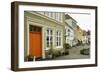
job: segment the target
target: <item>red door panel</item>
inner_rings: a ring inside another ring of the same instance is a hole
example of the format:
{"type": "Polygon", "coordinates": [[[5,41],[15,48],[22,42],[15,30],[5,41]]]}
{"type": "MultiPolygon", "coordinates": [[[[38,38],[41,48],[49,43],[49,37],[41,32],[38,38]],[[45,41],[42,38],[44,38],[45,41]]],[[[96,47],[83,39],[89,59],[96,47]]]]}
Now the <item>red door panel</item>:
{"type": "Polygon", "coordinates": [[[42,56],[42,52],[41,43],[41,32],[30,32],[30,51],[29,51],[31,56],[40,57],[42,56]]]}

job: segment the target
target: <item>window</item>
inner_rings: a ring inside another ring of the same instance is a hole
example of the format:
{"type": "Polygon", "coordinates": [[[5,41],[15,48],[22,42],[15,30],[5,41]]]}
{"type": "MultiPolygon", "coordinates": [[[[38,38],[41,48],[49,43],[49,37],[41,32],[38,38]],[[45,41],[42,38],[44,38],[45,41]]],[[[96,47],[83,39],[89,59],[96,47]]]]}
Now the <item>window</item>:
{"type": "Polygon", "coordinates": [[[63,14],[65,13],[60,13],[60,22],[63,22],[63,14]]]}
{"type": "Polygon", "coordinates": [[[52,18],[56,20],[56,15],[55,17],[56,13],[57,12],[53,12],[52,14],[52,18]]]}
{"type": "Polygon", "coordinates": [[[69,32],[67,36],[68,36],[69,38],[70,34],[69,32]]]}
{"type": "Polygon", "coordinates": [[[47,12],[45,12],[44,15],[47,16],[50,14],[47,12]]]}
{"type": "Polygon", "coordinates": [[[54,13],[55,12],[51,12],[51,18],[54,19],[53,17],[54,13]]]}
{"type": "Polygon", "coordinates": [[[50,17],[51,19],[52,13],[53,12],[48,12],[48,17],[50,17]]]}
{"type": "Polygon", "coordinates": [[[53,38],[52,34],[53,34],[52,30],[51,29],[47,29],[46,34],[46,40],[47,48],[50,48],[52,44],[53,38]]]}
{"type": "Polygon", "coordinates": [[[61,33],[62,32],[58,31],[56,33],[56,45],[57,47],[61,46],[61,33]]]}
{"type": "Polygon", "coordinates": [[[59,16],[59,21],[62,22],[62,18],[61,20],[62,16],[62,13],[60,11],[59,16]]]}
{"type": "Polygon", "coordinates": [[[68,32],[70,32],[70,29],[68,29],[68,32]]]}
{"type": "Polygon", "coordinates": [[[55,20],[59,21],[58,20],[58,13],[56,11],[55,16],[55,20]]]}
{"type": "Polygon", "coordinates": [[[37,26],[30,25],[29,30],[30,28],[30,32],[41,32],[41,28],[37,26]]]}
{"type": "Polygon", "coordinates": [[[44,15],[44,12],[40,12],[42,11],[38,12],[39,13],[43,15],[44,15]]]}
{"type": "Polygon", "coordinates": [[[61,22],[59,20],[60,16],[59,18],[59,13],[57,11],[57,21],[61,22]]]}

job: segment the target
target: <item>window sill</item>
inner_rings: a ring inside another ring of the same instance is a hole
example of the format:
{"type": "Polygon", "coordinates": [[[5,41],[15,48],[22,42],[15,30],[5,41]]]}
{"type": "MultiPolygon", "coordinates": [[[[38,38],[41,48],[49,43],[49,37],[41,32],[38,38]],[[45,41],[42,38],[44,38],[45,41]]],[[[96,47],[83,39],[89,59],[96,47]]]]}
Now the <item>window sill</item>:
{"type": "Polygon", "coordinates": [[[64,48],[62,46],[58,46],[55,48],[64,48]]]}

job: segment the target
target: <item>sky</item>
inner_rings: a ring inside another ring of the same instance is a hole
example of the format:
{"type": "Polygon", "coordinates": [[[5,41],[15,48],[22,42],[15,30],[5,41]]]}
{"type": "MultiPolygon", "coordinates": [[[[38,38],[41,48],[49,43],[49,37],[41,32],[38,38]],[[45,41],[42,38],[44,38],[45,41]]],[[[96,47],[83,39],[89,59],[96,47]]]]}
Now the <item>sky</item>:
{"type": "Polygon", "coordinates": [[[85,30],[87,30],[85,31],[90,30],[91,26],[91,18],[90,20],[91,16],[90,14],[76,14],[72,13],[74,14],[69,14],[71,17],[77,21],[77,25],[79,25],[81,29],[85,30]]]}

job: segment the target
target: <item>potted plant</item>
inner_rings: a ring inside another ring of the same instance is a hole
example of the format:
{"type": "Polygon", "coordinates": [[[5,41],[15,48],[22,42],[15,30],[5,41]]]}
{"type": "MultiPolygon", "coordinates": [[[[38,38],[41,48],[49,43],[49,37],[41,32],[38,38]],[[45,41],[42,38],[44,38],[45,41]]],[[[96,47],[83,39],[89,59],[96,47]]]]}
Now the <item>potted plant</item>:
{"type": "Polygon", "coordinates": [[[72,47],[67,43],[64,44],[65,55],[69,55],[69,53],[68,49],[70,49],[72,47]]]}
{"type": "Polygon", "coordinates": [[[34,59],[34,57],[30,55],[29,54],[26,58],[27,61],[33,61],[34,59]]]}
{"type": "Polygon", "coordinates": [[[48,59],[52,59],[53,57],[53,45],[51,44],[50,48],[47,53],[47,57],[48,59]]]}

